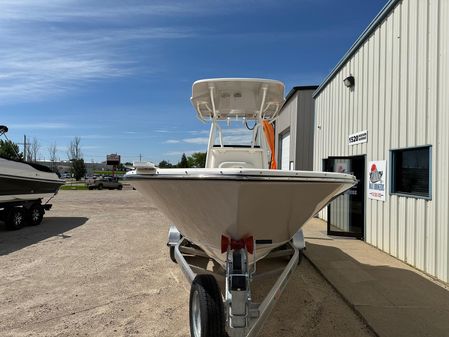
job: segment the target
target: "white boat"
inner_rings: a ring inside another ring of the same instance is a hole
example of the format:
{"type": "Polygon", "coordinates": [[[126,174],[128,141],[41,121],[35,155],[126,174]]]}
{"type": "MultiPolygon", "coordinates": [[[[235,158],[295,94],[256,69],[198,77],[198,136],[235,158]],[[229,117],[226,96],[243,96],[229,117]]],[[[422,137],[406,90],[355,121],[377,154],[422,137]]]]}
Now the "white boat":
{"type": "MultiPolygon", "coordinates": [[[[21,227],[26,223],[34,225],[40,224],[42,220],[45,210],[49,210],[52,206],[48,202],[58,191],[60,187],[64,184],[64,181],[59,179],[57,175],[45,166],[34,163],[30,163],[17,160],[8,159],[0,157],[0,220],[4,220],[10,229],[17,229],[21,227]],[[43,199],[46,203],[42,204],[43,199]]],[[[0,136],[5,134],[9,129],[5,126],[0,126],[0,136]]]]}
{"type": "Polygon", "coordinates": [[[214,79],[194,82],[191,100],[201,120],[210,120],[211,126],[206,164],[206,169],[152,169],[136,162],[136,168],[125,176],[135,188],[154,202],[176,226],[183,236],[200,247],[223,266],[226,261],[226,255],[221,252],[221,236],[225,235],[232,239],[237,240],[252,236],[256,241],[256,259],[264,257],[269,251],[289,241],[298,230],[333,198],[352,186],[356,180],[352,175],[324,172],[269,170],[269,150],[262,131],[262,120],[274,120],[284,101],[284,86],[280,81],[253,79],[214,79]],[[255,122],[251,143],[246,147],[236,144],[226,145],[223,128],[218,124],[223,121],[235,123],[236,119],[244,122],[255,122]]]}
{"type": "Polygon", "coordinates": [[[57,175],[45,166],[32,163],[10,160],[4,158],[0,158],[0,203],[25,201],[50,198],[59,190],[60,186],[64,184],[64,181],[59,179],[57,175]]]}
{"type": "Polygon", "coordinates": [[[172,222],[186,239],[193,242],[224,267],[226,262],[226,256],[221,247],[222,234],[237,241],[251,236],[255,239],[256,260],[263,258],[273,249],[288,242],[301,227],[333,198],[343,192],[355,182],[351,176],[332,173],[288,171],[246,168],[224,168],[220,169],[157,169],[156,174],[139,173],[139,168],[127,176],[135,188],[154,202],[157,206],[172,222]]]}
{"type": "Polygon", "coordinates": [[[171,255],[180,265],[192,285],[190,305],[191,336],[221,336],[223,327],[221,323],[213,327],[203,324],[205,315],[214,321],[221,322],[216,313],[221,311],[219,307],[210,309],[201,307],[201,295],[204,289],[218,300],[223,293],[225,306],[224,317],[227,333],[232,336],[254,336],[275,299],[299,257],[299,248],[303,248],[304,243],[292,244],[293,257],[279,282],[266,297],[267,302],[255,307],[251,300],[250,285],[257,261],[265,257],[278,247],[284,246],[301,233],[300,228],[334,198],[354,185],[357,180],[353,175],[324,172],[270,170],[275,159],[272,126],[284,102],[284,84],[278,81],[261,79],[231,79],[203,80],[194,82],[191,101],[201,121],[211,123],[205,168],[189,169],[160,169],[149,163],[134,163],[135,169],[126,174],[126,179],[141,193],[150,198],[175,226],[170,232],[171,255]],[[223,269],[226,280],[224,289],[217,293],[215,283],[201,272],[198,276],[185,261],[184,254],[193,254],[214,259],[223,269]],[[240,140],[241,144],[226,144],[227,140],[240,140]],[[235,123],[243,126],[236,130],[235,123]],[[226,130],[233,132],[227,136],[226,130]]]}

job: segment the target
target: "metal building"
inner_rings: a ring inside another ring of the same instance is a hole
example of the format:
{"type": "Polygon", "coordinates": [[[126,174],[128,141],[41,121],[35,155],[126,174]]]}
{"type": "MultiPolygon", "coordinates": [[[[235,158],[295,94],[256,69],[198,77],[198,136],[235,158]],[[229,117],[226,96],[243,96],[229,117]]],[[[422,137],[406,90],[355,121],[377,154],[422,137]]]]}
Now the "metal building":
{"type": "Polygon", "coordinates": [[[449,165],[449,0],[390,0],[315,92],[314,159],[314,169],[353,172],[360,178],[360,184],[329,207],[328,213],[324,211],[319,215],[328,220],[329,230],[362,237],[369,243],[388,253],[445,282],[449,282],[449,165]]]}
{"type": "Polygon", "coordinates": [[[319,86],[296,86],[287,94],[285,102],[276,121],[276,127],[275,142],[278,168],[290,170],[312,170],[313,166],[313,156],[314,106],[313,93],[319,86]]]}

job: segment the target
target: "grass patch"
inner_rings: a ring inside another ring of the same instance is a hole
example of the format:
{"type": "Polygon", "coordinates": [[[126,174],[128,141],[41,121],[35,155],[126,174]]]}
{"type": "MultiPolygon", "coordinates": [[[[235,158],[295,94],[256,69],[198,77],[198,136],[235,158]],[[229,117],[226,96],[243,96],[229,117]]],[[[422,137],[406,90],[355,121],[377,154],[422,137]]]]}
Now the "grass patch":
{"type": "Polygon", "coordinates": [[[88,190],[87,185],[83,184],[78,184],[76,185],[65,185],[61,186],[60,190],[88,190]]]}
{"type": "MultiPolygon", "coordinates": [[[[112,175],[112,171],[94,171],[94,174],[97,175],[107,175],[111,176],[112,175]]],[[[114,174],[117,175],[123,175],[127,172],[125,171],[115,171],[114,174]]]]}

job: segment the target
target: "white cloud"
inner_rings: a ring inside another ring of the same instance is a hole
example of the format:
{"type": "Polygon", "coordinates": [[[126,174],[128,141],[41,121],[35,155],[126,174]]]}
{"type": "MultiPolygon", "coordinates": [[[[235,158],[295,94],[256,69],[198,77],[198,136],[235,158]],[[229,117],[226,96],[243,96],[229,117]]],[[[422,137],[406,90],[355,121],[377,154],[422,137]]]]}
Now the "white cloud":
{"type": "Polygon", "coordinates": [[[32,130],[41,129],[61,129],[70,128],[69,124],[65,123],[49,122],[40,122],[38,123],[29,123],[11,124],[8,126],[12,129],[28,129],[32,130]]]}
{"type": "Polygon", "coordinates": [[[151,27],[149,17],[157,15],[183,15],[191,7],[183,3],[164,4],[164,2],[147,4],[133,1],[125,3],[116,1],[28,0],[2,0],[0,4],[0,44],[2,48],[0,55],[0,104],[7,104],[12,102],[41,100],[80,88],[93,81],[128,76],[138,71],[150,73],[160,71],[160,64],[152,68],[138,69],[143,57],[140,53],[131,55],[128,47],[137,45],[144,41],[159,39],[174,39],[190,37],[195,34],[187,27],[151,27]]]}
{"type": "Polygon", "coordinates": [[[0,4],[0,19],[4,21],[7,20],[30,22],[64,22],[69,21],[92,20],[114,21],[118,17],[125,19],[131,17],[165,16],[174,15],[188,15],[204,13],[208,8],[198,6],[194,6],[190,3],[181,1],[177,2],[155,1],[149,2],[135,1],[93,1],[81,0],[77,1],[71,0],[3,0],[0,4]]]}
{"type": "Polygon", "coordinates": [[[197,150],[187,150],[185,151],[175,151],[167,152],[163,155],[172,156],[182,156],[182,154],[186,154],[184,155],[188,156],[196,152],[201,152],[197,150]]]}
{"type": "Polygon", "coordinates": [[[165,143],[170,144],[175,144],[180,143],[180,140],[170,139],[168,140],[166,140],[165,143]]]}
{"type": "Polygon", "coordinates": [[[197,137],[195,138],[188,138],[182,139],[183,142],[191,144],[208,144],[209,137],[197,137]]]}
{"type": "MultiPolygon", "coordinates": [[[[94,140],[99,139],[113,139],[118,138],[114,135],[102,134],[90,134],[88,135],[84,135],[78,136],[82,139],[80,140],[86,139],[90,139],[94,140]]],[[[67,138],[72,138],[75,136],[67,136],[67,138]]]]}
{"type": "Polygon", "coordinates": [[[188,132],[195,135],[205,134],[209,134],[210,132],[210,130],[193,130],[191,131],[188,132]]]}

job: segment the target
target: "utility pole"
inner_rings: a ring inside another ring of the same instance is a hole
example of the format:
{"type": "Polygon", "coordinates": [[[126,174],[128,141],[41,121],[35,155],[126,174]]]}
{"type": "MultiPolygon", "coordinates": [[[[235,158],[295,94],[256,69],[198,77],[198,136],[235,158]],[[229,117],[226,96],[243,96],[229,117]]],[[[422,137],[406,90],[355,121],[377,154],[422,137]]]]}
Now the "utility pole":
{"type": "Polygon", "coordinates": [[[143,155],[139,154],[140,159],[139,162],[142,162],[142,156],[143,155]]]}
{"type": "Polygon", "coordinates": [[[24,156],[23,160],[26,161],[27,161],[27,156],[28,158],[27,151],[28,153],[27,146],[30,145],[31,145],[31,143],[27,143],[27,139],[26,135],[24,135],[23,142],[24,143],[18,143],[18,145],[22,145],[24,146],[23,151],[23,156],[24,156]]]}

